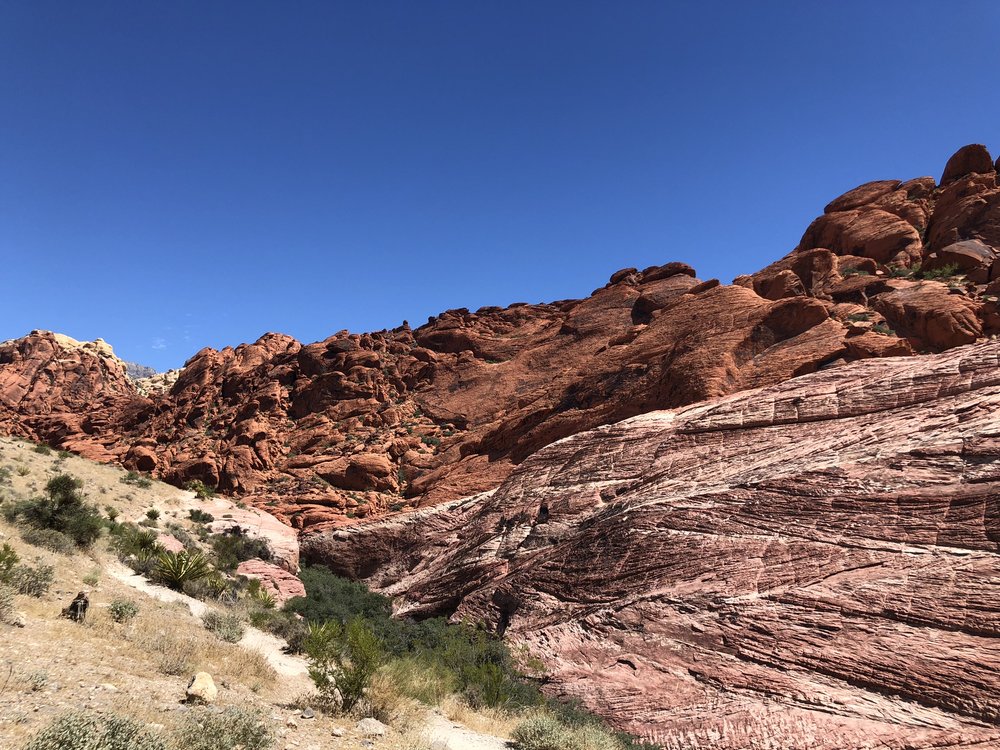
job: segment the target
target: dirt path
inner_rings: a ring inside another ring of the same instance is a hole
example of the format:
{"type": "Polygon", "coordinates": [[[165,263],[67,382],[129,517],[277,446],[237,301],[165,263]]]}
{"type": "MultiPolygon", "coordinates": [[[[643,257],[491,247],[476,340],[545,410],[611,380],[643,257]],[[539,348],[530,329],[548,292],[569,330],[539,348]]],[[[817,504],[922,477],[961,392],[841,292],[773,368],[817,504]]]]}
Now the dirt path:
{"type": "MultiPolygon", "coordinates": [[[[285,645],[281,639],[252,627],[248,626],[243,639],[239,642],[240,646],[260,652],[280,676],[289,680],[300,682],[303,690],[311,687],[306,664],[303,659],[284,653],[283,649],[285,645]]],[[[107,572],[117,580],[157,600],[169,603],[178,602],[186,604],[193,616],[202,619],[209,608],[204,602],[176,591],[150,583],[147,579],[135,573],[120,563],[115,562],[108,565],[107,572]]]]}
{"type": "Polygon", "coordinates": [[[427,716],[426,734],[430,745],[436,750],[507,750],[509,742],[499,737],[475,732],[462,726],[437,713],[429,712],[427,716]]]}

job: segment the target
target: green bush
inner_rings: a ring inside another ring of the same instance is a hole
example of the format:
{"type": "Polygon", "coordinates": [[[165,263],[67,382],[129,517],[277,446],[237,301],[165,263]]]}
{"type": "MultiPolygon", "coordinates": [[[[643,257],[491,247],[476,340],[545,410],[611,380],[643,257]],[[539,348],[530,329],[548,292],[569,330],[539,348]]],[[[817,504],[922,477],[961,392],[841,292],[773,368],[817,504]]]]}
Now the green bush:
{"type": "Polygon", "coordinates": [[[153,508],[151,508],[146,511],[146,518],[150,520],[156,521],[160,516],[160,510],[153,508]]]}
{"type": "Polygon", "coordinates": [[[137,616],[139,612],[139,606],[133,600],[121,598],[116,598],[110,604],[108,610],[111,617],[116,622],[125,624],[129,622],[137,616]]]}
{"type": "Polygon", "coordinates": [[[46,486],[46,497],[27,500],[14,504],[13,509],[4,511],[5,516],[11,515],[38,529],[51,529],[65,534],[79,547],[88,548],[100,536],[104,523],[99,511],[93,506],[86,503],[80,493],[81,481],[67,474],[61,474],[50,479],[46,486]]]}
{"type": "Polygon", "coordinates": [[[350,712],[361,700],[373,677],[386,657],[380,640],[364,620],[358,617],[351,620],[345,625],[335,621],[328,621],[318,625],[311,625],[304,646],[309,666],[309,674],[324,700],[330,705],[337,705],[345,713],[350,712]]]}
{"type": "Polygon", "coordinates": [[[62,554],[69,555],[73,554],[77,548],[72,539],[62,532],[46,528],[29,528],[22,531],[21,537],[26,543],[62,554]]]}
{"type": "Polygon", "coordinates": [[[112,532],[111,547],[122,561],[129,564],[129,559],[143,555],[157,555],[164,550],[158,543],[158,535],[156,531],[142,529],[134,525],[128,524],[120,524],[114,528],[112,532]]]}
{"type": "Polygon", "coordinates": [[[204,707],[190,710],[175,737],[177,747],[187,750],[270,750],[275,743],[275,734],[262,714],[254,710],[238,707],[231,707],[217,713],[211,708],[204,707]]]}
{"type": "Polygon", "coordinates": [[[230,582],[217,570],[213,570],[209,573],[198,579],[183,582],[181,589],[184,593],[197,599],[206,600],[212,599],[217,600],[224,598],[230,586],[230,582]]]}
{"type": "Polygon", "coordinates": [[[86,711],[74,710],[57,717],[24,746],[24,750],[167,750],[164,741],[142,724],[129,718],[94,713],[86,711]]]}
{"type": "Polygon", "coordinates": [[[193,508],[189,510],[189,517],[191,521],[205,524],[213,522],[215,519],[213,515],[198,509],[193,508]]]}
{"type": "Polygon", "coordinates": [[[40,565],[36,567],[21,564],[14,567],[11,572],[9,584],[20,594],[38,597],[43,596],[49,590],[54,578],[54,569],[47,565],[40,565]]]}
{"type": "Polygon", "coordinates": [[[49,446],[42,444],[38,444],[33,448],[33,452],[42,455],[51,455],[52,450],[49,446]]]}
{"type": "Polygon", "coordinates": [[[225,571],[232,571],[242,562],[253,559],[271,560],[271,551],[267,544],[264,540],[246,536],[238,532],[215,535],[211,536],[211,545],[214,553],[215,563],[218,568],[225,571]]]}
{"type": "Polygon", "coordinates": [[[919,271],[919,277],[925,280],[938,280],[955,276],[958,274],[959,268],[957,264],[947,264],[935,269],[919,271]]]}
{"type": "Polygon", "coordinates": [[[342,626],[359,618],[378,640],[380,648],[389,659],[406,659],[420,664],[427,670],[446,671],[449,684],[471,704],[477,706],[518,708],[538,704],[541,698],[537,689],[522,679],[515,661],[502,641],[480,629],[462,625],[453,625],[439,617],[418,622],[392,619],[391,601],[371,592],[361,584],[338,577],[325,568],[307,565],[300,573],[308,596],[293,599],[285,606],[286,611],[300,614],[312,624],[332,621],[342,626]]]}
{"type": "Polygon", "coordinates": [[[232,643],[240,642],[245,633],[245,626],[239,617],[233,614],[214,611],[208,611],[203,618],[203,623],[206,629],[213,633],[218,639],[232,643]]]}
{"type": "Polygon", "coordinates": [[[216,492],[215,489],[207,485],[202,480],[191,480],[184,485],[184,489],[191,491],[193,491],[198,499],[209,499],[215,496],[216,492]]]}
{"type": "Polygon", "coordinates": [[[11,572],[19,561],[19,557],[14,549],[8,543],[4,543],[0,549],[0,583],[9,583],[11,572]]]}
{"type": "Polygon", "coordinates": [[[211,566],[201,553],[174,552],[164,551],[159,554],[153,574],[158,581],[177,590],[181,590],[185,583],[196,581],[209,575],[212,571],[211,566]]]}
{"type": "Polygon", "coordinates": [[[11,469],[5,466],[0,468],[0,483],[4,484],[8,484],[11,480],[11,469]]]}

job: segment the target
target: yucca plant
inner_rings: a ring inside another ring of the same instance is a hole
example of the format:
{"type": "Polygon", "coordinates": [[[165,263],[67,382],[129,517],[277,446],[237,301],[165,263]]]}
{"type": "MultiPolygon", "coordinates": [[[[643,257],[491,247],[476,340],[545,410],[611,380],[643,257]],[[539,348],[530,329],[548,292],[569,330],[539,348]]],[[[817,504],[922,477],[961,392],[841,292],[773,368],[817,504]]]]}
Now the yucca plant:
{"type": "Polygon", "coordinates": [[[247,595],[250,600],[266,609],[274,609],[276,605],[276,601],[273,595],[266,589],[262,585],[259,579],[251,579],[247,588],[247,595]]]}
{"type": "Polygon", "coordinates": [[[212,571],[212,567],[204,556],[199,552],[191,553],[181,551],[177,553],[166,551],[159,555],[156,566],[153,572],[156,579],[168,586],[180,591],[185,583],[193,582],[209,576],[212,571]]]}

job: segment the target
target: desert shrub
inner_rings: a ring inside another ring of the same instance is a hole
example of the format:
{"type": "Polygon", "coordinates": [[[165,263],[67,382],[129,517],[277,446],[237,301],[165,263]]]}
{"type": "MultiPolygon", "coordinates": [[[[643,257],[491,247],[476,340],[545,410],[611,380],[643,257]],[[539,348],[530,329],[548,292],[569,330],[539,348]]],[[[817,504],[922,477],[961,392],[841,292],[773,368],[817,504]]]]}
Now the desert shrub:
{"type": "Polygon", "coordinates": [[[210,611],[205,614],[203,621],[204,627],[221,640],[231,643],[239,642],[245,634],[244,624],[238,616],[230,613],[222,613],[215,611],[210,611]]]}
{"type": "Polygon", "coordinates": [[[5,584],[0,583],[0,623],[6,623],[10,621],[14,612],[14,589],[5,584]]]}
{"type": "Polygon", "coordinates": [[[184,485],[184,489],[191,491],[193,491],[198,499],[208,499],[214,497],[216,493],[215,489],[207,485],[202,480],[191,480],[184,485]]]}
{"type": "Polygon", "coordinates": [[[45,497],[26,500],[15,504],[12,512],[15,518],[19,518],[27,524],[39,529],[51,529],[65,534],[78,546],[87,548],[100,536],[104,523],[98,510],[85,502],[80,492],[82,485],[81,481],[67,474],[61,474],[54,477],[46,484],[45,497]]]}
{"type": "Polygon", "coordinates": [[[959,269],[957,264],[946,264],[937,269],[923,270],[919,271],[919,277],[926,280],[938,280],[955,276],[958,274],[959,269]]]}
{"type": "Polygon", "coordinates": [[[511,738],[516,747],[520,750],[577,750],[571,746],[571,735],[568,729],[552,716],[543,714],[538,716],[531,717],[516,727],[511,738]]]}
{"type": "Polygon", "coordinates": [[[600,719],[589,714],[577,715],[568,719],[562,715],[545,712],[530,717],[516,727],[512,734],[512,742],[518,750],[623,750],[631,744],[623,736],[607,728],[600,719]]]}
{"type": "Polygon", "coordinates": [[[30,472],[30,468],[25,465],[21,464],[16,466],[16,473],[22,477],[27,476],[30,472]]]}
{"type": "Polygon", "coordinates": [[[21,537],[26,543],[62,554],[69,555],[74,553],[77,548],[72,539],[62,532],[47,528],[32,528],[22,530],[21,537]]]}
{"type": "Polygon", "coordinates": [[[158,544],[158,534],[154,531],[145,530],[130,524],[120,524],[114,532],[111,547],[121,556],[135,553],[142,550],[149,551],[157,550],[158,544]]]}
{"type": "Polygon", "coordinates": [[[154,521],[160,518],[160,510],[153,508],[151,508],[146,511],[146,518],[154,521]]]}
{"type": "Polygon", "coordinates": [[[44,444],[38,444],[33,448],[33,452],[42,455],[51,455],[52,449],[48,446],[44,444]]]}
{"type": "Polygon", "coordinates": [[[213,522],[215,519],[213,515],[199,509],[193,508],[189,510],[189,517],[191,521],[198,523],[203,523],[205,524],[213,522]]]}
{"type": "Polygon", "coordinates": [[[21,564],[15,566],[11,572],[9,583],[19,594],[40,597],[47,593],[54,579],[54,569],[47,565],[40,565],[36,567],[21,564]]]}
{"type": "Polygon", "coordinates": [[[380,640],[365,621],[359,617],[351,620],[345,625],[335,621],[329,621],[316,625],[311,625],[304,646],[309,666],[309,674],[327,705],[337,706],[345,713],[354,709],[362,698],[374,675],[385,658],[380,640]]]}
{"type": "Polygon", "coordinates": [[[152,480],[149,478],[135,471],[131,470],[120,477],[119,481],[124,484],[137,486],[141,488],[148,488],[152,486],[152,480]]]}
{"type": "Polygon", "coordinates": [[[189,553],[185,551],[177,553],[165,551],[159,554],[153,573],[154,577],[160,582],[176,590],[181,590],[185,583],[196,581],[209,575],[212,571],[211,565],[201,553],[189,553]]]}
{"type": "Polygon", "coordinates": [[[872,332],[887,336],[896,336],[896,332],[887,325],[883,323],[878,323],[871,328],[872,332]]]}
{"type": "Polygon", "coordinates": [[[255,710],[239,707],[230,707],[218,713],[209,708],[196,708],[190,711],[176,734],[176,746],[191,750],[270,750],[275,742],[275,734],[263,715],[255,710]]]}
{"type": "Polygon", "coordinates": [[[123,598],[116,598],[110,604],[108,608],[109,614],[114,621],[119,623],[126,624],[135,618],[139,612],[139,607],[137,603],[132,600],[123,598]]]}
{"type": "Polygon", "coordinates": [[[120,514],[119,510],[113,506],[109,505],[105,505],[105,512],[110,522],[114,523],[120,514]]]}
{"type": "Polygon", "coordinates": [[[211,542],[217,568],[226,571],[234,570],[242,562],[253,559],[270,560],[271,556],[270,548],[264,540],[250,537],[237,532],[212,535],[211,542]]]}
{"type": "Polygon", "coordinates": [[[144,725],[130,718],[95,713],[79,710],[74,710],[57,717],[29,741],[23,750],[167,750],[164,741],[144,725]]]}
{"type": "Polygon", "coordinates": [[[0,483],[6,484],[11,482],[11,471],[9,467],[3,466],[5,467],[0,467],[0,483]]]}
{"type": "Polygon", "coordinates": [[[95,568],[83,576],[82,580],[85,585],[92,587],[94,587],[98,585],[100,579],[101,569],[99,568],[95,568]]]}
{"type": "Polygon", "coordinates": [[[212,599],[219,600],[225,597],[230,585],[226,578],[216,570],[213,570],[205,576],[195,580],[185,581],[182,585],[181,589],[184,593],[197,599],[206,600],[212,599]]]}
{"type": "Polygon", "coordinates": [[[0,583],[9,583],[11,572],[19,561],[19,557],[14,549],[8,543],[4,543],[0,549],[0,583]]]}
{"type": "Polygon", "coordinates": [[[274,597],[262,584],[260,580],[256,579],[251,579],[247,582],[246,593],[247,600],[256,607],[264,609],[274,609],[276,605],[276,601],[274,597]]]}
{"type": "Polygon", "coordinates": [[[66,459],[74,455],[70,451],[64,450],[58,450],[58,459],[66,459]]]}

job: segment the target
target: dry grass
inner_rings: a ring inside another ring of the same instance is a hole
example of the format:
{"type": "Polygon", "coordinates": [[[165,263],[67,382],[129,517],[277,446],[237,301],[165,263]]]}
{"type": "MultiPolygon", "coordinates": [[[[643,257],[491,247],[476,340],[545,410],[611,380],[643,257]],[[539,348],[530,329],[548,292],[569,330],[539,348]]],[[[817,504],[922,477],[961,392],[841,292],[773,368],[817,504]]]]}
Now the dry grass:
{"type": "Polygon", "coordinates": [[[451,695],[444,699],[439,706],[442,713],[449,719],[465,726],[474,731],[508,739],[515,728],[526,719],[526,714],[507,712],[499,709],[481,708],[470,707],[467,703],[457,696],[451,695]]]}

